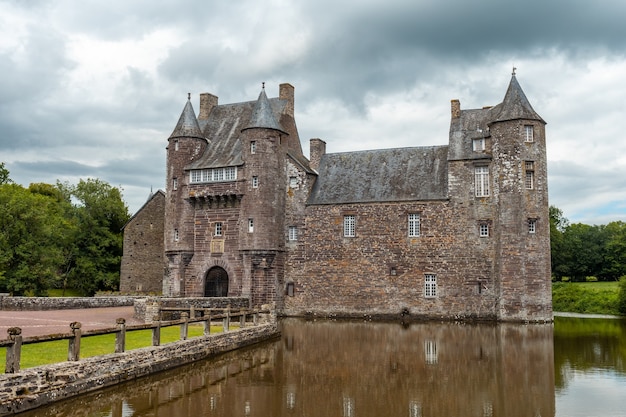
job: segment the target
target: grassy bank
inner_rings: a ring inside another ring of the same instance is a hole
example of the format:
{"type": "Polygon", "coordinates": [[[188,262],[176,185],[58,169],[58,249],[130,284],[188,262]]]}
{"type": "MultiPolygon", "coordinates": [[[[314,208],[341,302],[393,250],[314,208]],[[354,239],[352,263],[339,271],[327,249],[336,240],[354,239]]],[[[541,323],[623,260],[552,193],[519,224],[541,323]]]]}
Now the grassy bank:
{"type": "Polygon", "coordinates": [[[553,310],[560,312],[570,312],[592,314],[604,314],[619,315],[618,303],[619,287],[619,282],[558,282],[552,284],[552,290],[553,310]]]}

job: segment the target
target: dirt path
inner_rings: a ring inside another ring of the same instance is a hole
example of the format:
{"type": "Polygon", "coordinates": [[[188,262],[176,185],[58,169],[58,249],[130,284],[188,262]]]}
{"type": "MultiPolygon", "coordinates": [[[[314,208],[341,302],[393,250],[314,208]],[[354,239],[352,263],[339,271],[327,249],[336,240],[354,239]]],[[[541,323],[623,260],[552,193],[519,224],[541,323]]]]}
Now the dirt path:
{"type": "Polygon", "coordinates": [[[83,330],[116,327],[116,318],[125,318],[127,325],[139,324],[143,322],[134,318],[134,310],[133,306],[122,307],[62,310],[32,311],[0,311],[0,339],[6,339],[8,327],[21,327],[23,337],[63,333],[70,333],[69,323],[76,321],[81,322],[83,330]]]}

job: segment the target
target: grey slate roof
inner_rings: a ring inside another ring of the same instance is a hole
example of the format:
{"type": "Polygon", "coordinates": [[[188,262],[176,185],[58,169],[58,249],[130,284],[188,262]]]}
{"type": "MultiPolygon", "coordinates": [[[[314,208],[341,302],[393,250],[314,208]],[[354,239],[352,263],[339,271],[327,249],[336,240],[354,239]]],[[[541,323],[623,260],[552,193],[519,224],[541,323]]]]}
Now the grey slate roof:
{"type": "Polygon", "coordinates": [[[515,75],[512,75],[510,83],[502,103],[496,106],[492,110],[492,122],[504,121],[521,119],[536,120],[545,123],[546,122],[535,112],[516,79],[515,75]]]}
{"type": "MultiPolygon", "coordinates": [[[[208,139],[209,143],[203,155],[195,161],[188,165],[186,169],[212,168],[243,165],[242,155],[241,157],[242,147],[240,139],[241,131],[249,125],[257,101],[253,101],[221,105],[214,107],[209,115],[208,119],[199,121],[203,134],[208,139]]],[[[286,100],[282,100],[278,98],[266,99],[269,106],[265,108],[264,112],[271,112],[275,120],[279,118],[286,104],[286,100]]]]}
{"type": "Polygon", "coordinates": [[[185,137],[193,137],[204,138],[191,103],[190,100],[188,100],[182,112],[178,122],[174,130],[170,136],[170,138],[185,137]]]}
{"type": "Polygon", "coordinates": [[[319,175],[307,203],[313,205],[376,202],[437,200],[447,198],[447,160],[448,146],[443,146],[400,148],[329,154],[323,155],[318,171],[319,175]]]}

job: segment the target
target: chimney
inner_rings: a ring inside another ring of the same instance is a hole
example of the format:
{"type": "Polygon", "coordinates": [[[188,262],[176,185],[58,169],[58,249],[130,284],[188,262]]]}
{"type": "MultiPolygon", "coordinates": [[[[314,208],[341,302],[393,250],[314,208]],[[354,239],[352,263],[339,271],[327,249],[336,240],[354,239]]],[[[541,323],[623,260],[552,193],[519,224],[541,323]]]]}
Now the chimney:
{"type": "Polygon", "coordinates": [[[317,171],[319,167],[322,156],[326,153],[326,142],[318,138],[310,139],[310,167],[317,171]]]}
{"type": "Polygon", "coordinates": [[[459,118],[461,113],[460,101],[458,99],[455,99],[451,100],[451,117],[452,119],[459,118]]]}
{"type": "Polygon", "coordinates": [[[291,84],[287,83],[282,83],[279,87],[279,98],[282,100],[287,100],[288,102],[286,109],[286,113],[294,118],[294,107],[295,101],[294,88],[291,84]]]}
{"type": "Polygon", "coordinates": [[[209,115],[213,108],[218,105],[218,97],[212,94],[208,93],[200,93],[200,108],[198,118],[199,119],[205,120],[209,118],[209,115]]]}

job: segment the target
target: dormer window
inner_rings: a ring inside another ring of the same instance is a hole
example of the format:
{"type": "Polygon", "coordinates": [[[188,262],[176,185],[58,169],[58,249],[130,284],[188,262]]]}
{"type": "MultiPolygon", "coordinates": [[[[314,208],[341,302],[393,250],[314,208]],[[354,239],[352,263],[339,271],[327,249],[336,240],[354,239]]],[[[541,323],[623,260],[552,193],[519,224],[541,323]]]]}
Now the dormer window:
{"type": "Polygon", "coordinates": [[[525,142],[533,142],[534,140],[534,126],[532,125],[526,125],[524,126],[525,138],[525,142]]]}
{"type": "Polygon", "coordinates": [[[473,151],[477,152],[481,152],[485,150],[485,138],[477,138],[472,140],[472,145],[473,151]]]}

